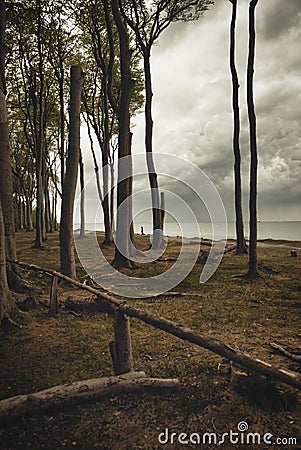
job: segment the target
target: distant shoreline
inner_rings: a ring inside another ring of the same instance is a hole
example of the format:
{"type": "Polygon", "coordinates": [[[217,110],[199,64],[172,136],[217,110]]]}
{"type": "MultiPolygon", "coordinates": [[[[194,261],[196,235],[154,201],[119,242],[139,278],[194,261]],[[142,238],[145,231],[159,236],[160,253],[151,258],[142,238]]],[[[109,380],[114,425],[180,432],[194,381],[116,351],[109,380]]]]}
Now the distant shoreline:
{"type": "MultiPolygon", "coordinates": [[[[272,238],[266,238],[262,239],[257,239],[258,246],[265,247],[279,247],[293,249],[301,250],[301,239],[294,239],[272,238]],[[296,243],[298,245],[293,245],[296,243]]],[[[195,244],[207,244],[212,242],[212,238],[188,237],[183,237],[183,240],[192,245],[195,244]]],[[[176,235],[163,235],[171,240],[176,241],[181,241],[183,236],[176,235]]],[[[228,237],[227,242],[234,242],[236,241],[233,237],[228,237]]],[[[86,229],[85,232],[88,233],[92,233],[95,231],[90,229],[86,229]]],[[[74,233],[80,233],[80,228],[74,229],[74,233]]],[[[143,237],[149,237],[152,235],[146,232],[143,237]]],[[[97,230],[95,232],[104,234],[104,230],[97,230]]],[[[135,233],[135,236],[141,236],[141,233],[135,233]]],[[[249,241],[247,238],[246,240],[247,244],[249,241]]]]}

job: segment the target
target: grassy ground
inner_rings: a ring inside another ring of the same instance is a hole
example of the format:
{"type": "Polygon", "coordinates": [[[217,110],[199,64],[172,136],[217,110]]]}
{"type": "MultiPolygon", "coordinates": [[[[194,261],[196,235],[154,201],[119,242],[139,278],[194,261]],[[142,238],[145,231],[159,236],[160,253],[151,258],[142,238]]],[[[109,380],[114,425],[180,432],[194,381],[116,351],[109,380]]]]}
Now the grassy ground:
{"type": "MultiPolygon", "coordinates": [[[[182,387],[174,394],[124,396],[93,404],[78,406],[50,414],[23,418],[0,429],[0,449],[56,449],[60,448],[103,449],[175,449],[183,447],[180,443],[160,445],[157,436],[167,428],[172,432],[198,433],[213,432],[220,434],[237,430],[237,423],[246,421],[251,432],[274,434],[273,440],[279,437],[297,437],[299,447],[286,444],[274,445],[274,449],[300,448],[301,398],[296,390],[252,374],[246,376],[235,372],[229,362],[207,351],[178,339],[135,320],[131,320],[132,339],[135,369],[144,371],[152,377],[179,377],[182,387]]],[[[202,264],[197,264],[193,271],[176,289],[187,294],[183,297],[166,297],[144,300],[128,300],[132,304],[219,338],[230,345],[274,364],[300,372],[300,364],[272,352],[269,343],[276,342],[290,349],[301,349],[300,317],[301,295],[301,249],[296,259],[290,256],[290,244],[301,248],[301,243],[266,241],[258,249],[259,259],[264,265],[280,271],[278,275],[264,272],[259,280],[251,282],[234,276],[246,272],[248,258],[226,253],[217,272],[207,283],[200,285],[198,281],[202,264]]],[[[49,279],[43,275],[26,273],[26,277],[39,288],[39,292],[35,294],[36,308],[29,312],[23,329],[9,329],[0,331],[0,354],[1,364],[0,397],[5,398],[13,395],[32,392],[58,384],[113,374],[108,344],[113,335],[111,318],[105,314],[84,313],[77,317],[64,310],[63,302],[70,295],[85,296],[85,292],[72,290],[66,286],[59,286],[59,297],[62,303],[61,313],[52,319],[42,302],[49,299],[49,279]]],[[[32,249],[33,234],[18,232],[18,259],[59,270],[57,233],[50,234],[43,250],[32,249]]],[[[149,276],[172,265],[170,261],[139,267],[130,273],[135,276],[149,276]]],[[[164,257],[171,259],[178,255],[180,242],[173,239],[164,257]]],[[[270,448],[270,445],[239,444],[236,448],[270,448]]],[[[143,250],[148,244],[148,237],[137,237],[138,244],[143,250]]],[[[207,445],[183,445],[187,448],[218,448],[207,445]]],[[[103,249],[110,261],[114,249],[103,249]]],[[[84,279],[84,271],[78,266],[79,278],[84,279]]],[[[220,448],[230,449],[234,446],[227,443],[220,448]]]]}

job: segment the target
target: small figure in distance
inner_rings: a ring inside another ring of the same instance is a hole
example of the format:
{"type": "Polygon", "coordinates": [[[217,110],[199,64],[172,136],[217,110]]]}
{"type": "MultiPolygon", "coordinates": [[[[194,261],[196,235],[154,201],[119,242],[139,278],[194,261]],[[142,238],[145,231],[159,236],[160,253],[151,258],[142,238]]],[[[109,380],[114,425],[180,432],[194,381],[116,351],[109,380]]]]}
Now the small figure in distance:
{"type": "Polygon", "coordinates": [[[143,226],[141,226],[141,235],[145,235],[143,226]]]}

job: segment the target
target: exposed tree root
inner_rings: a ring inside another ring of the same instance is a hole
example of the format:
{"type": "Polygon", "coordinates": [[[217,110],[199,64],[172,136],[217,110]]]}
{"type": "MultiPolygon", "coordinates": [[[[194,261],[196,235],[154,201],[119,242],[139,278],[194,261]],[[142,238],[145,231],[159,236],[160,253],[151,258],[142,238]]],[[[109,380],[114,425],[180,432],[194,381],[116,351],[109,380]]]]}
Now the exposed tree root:
{"type": "Polygon", "coordinates": [[[17,269],[16,265],[12,264],[13,263],[8,263],[7,266],[7,278],[9,287],[11,291],[18,293],[24,294],[29,292],[31,288],[30,284],[21,277],[19,272],[17,269]]]}

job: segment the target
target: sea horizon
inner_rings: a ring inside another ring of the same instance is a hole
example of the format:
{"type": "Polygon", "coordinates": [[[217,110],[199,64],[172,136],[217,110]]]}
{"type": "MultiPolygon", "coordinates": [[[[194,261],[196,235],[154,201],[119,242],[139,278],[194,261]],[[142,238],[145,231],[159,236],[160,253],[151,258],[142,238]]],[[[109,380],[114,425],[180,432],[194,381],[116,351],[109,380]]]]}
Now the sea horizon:
{"type": "MultiPolygon", "coordinates": [[[[259,240],[266,239],[297,241],[301,240],[301,221],[261,221],[259,220],[257,225],[258,237],[259,240]]],[[[165,222],[164,227],[164,235],[169,236],[183,236],[187,238],[212,238],[212,227],[210,222],[198,222],[199,230],[197,230],[197,225],[187,222],[182,222],[180,225],[173,222],[165,222]]],[[[152,234],[152,224],[149,222],[134,222],[134,230],[136,234],[141,234],[141,227],[143,227],[143,232],[146,234],[152,234]]],[[[104,231],[104,227],[103,223],[86,223],[85,228],[88,231],[104,231]]],[[[227,222],[227,230],[227,239],[235,239],[236,235],[235,230],[235,222],[227,222]]],[[[245,221],[244,226],[246,240],[249,239],[249,223],[245,221]]],[[[80,223],[74,223],[74,231],[80,228],[80,223]]]]}

